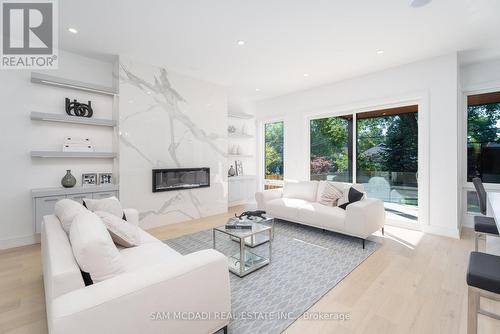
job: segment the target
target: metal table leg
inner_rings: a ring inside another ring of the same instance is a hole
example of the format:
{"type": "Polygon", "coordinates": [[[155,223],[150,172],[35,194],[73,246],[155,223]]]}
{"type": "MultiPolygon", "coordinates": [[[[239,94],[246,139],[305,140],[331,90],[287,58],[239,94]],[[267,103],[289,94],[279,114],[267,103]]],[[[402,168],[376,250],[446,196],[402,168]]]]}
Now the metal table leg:
{"type": "Polygon", "coordinates": [[[216,241],[215,237],[216,231],[215,229],[212,229],[213,233],[213,249],[216,249],[216,241]]]}
{"type": "Polygon", "coordinates": [[[269,229],[269,243],[268,241],[269,247],[269,262],[271,261],[272,251],[272,240],[273,228],[269,229]]]}
{"type": "Polygon", "coordinates": [[[240,238],[240,275],[243,275],[245,267],[245,240],[244,238],[240,238]]]}

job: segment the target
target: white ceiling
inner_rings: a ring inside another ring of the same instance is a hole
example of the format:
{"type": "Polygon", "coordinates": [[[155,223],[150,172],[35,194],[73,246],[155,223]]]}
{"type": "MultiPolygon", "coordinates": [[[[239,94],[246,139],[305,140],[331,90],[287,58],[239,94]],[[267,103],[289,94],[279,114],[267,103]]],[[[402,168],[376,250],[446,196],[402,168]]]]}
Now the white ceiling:
{"type": "MultiPolygon", "coordinates": [[[[427,6],[416,9],[409,6],[407,0],[170,0],[59,0],[61,48],[68,50],[101,55],[124,55],[146,63],[161,65],[173,70],[226,86],[232,92],[258,99],[280,95],[403,64],[456,51],[498,46],[500,39],[500,0],[434,0],[427,6]],[[71,26],[80,32],[75,35],[66,31],[71,26]],[[245,40],[245,46],[237,46],[237,40],[245,40]],[[384,50],[382,55],[377,54],[376,50],[384,50]]],[[[472,52],[468,62],[475,60],[472,52]]]]}

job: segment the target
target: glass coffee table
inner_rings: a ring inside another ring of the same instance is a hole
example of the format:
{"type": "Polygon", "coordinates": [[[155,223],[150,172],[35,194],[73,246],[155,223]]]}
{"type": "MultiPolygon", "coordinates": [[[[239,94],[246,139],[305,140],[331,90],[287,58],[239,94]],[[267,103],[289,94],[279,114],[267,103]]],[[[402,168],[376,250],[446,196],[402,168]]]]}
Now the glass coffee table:
{"type": "MultiPolygon", "coordinates": [[[[253,248],[261,245],[273,239],[274,237],[274,218],[266,215],[263,217],[253,217],[249,219],[255,223],[264,224],[272,228],[271,237],[266,233],[261,233],[253,234],[252,236],[245,238],[245,242],[246,246],[253,248]]],[[[230,238],[234,241],[239,242],[239,239],[235,237],[230,238]]]]}
{"type": "Polygon", "coordinates": [[[252,229],[226,229],[224,225],[213,228],[213,248],[216,249],[216,233],[220,233],[228,235],[233,240],[238,240],[240,245],[239,252],[228,256],[228,260],[229,270],[240,277],[242,277],[270,263],[272,250],[272,239],[273,227],[258,223],[252,223],[252,229]],[[265,235],[269,246],[268,253],[268,257],[256,254],[256,253],[248,249],[246,240],[261,234],[265,235]]]}

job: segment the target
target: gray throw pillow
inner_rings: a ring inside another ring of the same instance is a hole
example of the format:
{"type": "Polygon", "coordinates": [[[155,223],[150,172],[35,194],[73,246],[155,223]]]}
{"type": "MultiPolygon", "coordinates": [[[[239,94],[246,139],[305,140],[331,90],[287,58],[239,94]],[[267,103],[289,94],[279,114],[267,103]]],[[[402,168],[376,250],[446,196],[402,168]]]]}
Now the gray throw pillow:
{"type": "Polygon", "coordinates": [[[344,192],[340,189],[339,189],[329,182],[326,182],[321,195],[319,203],[328,206],[336,206],[338,201],[342,196],[344,192]]]}

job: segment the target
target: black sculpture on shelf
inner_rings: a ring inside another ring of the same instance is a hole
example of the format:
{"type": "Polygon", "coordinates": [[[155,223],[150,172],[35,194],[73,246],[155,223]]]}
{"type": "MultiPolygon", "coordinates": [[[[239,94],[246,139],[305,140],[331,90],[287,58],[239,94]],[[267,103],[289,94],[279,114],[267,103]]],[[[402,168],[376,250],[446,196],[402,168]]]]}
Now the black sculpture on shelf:
{"type": "Polygon", "coordinates": [[[71,116],[88,117],[88,118],[92,117],[93,113],[93,111],[91,105],[91,101],[88,101],[88,104],[81,103],[74,99],[72,103],[69,98],[65,98],[65,109],[67,114],[71,116]]]}

